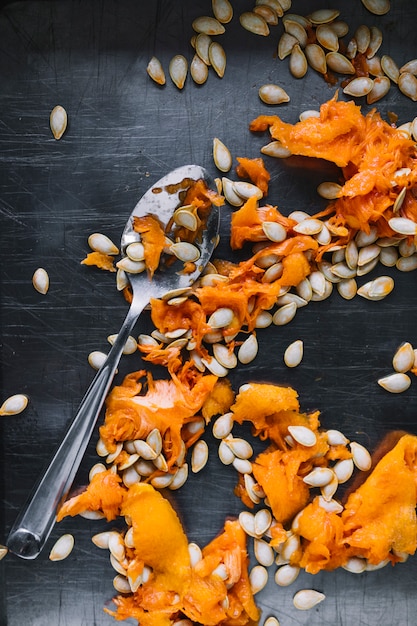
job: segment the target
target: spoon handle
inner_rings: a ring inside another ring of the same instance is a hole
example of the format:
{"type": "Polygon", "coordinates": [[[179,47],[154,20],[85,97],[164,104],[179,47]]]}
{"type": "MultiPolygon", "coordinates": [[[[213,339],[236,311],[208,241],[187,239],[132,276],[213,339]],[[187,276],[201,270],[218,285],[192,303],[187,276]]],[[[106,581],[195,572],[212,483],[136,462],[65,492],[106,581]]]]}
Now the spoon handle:
{"type": "Polygon", "coordinates": [[[111,384],[125,344],[141,312],[149,301],[148,294],[142,294],[134,298],[123,324],[106,360],[91,383],[67,432],[52,458],[45,472],[37,482],[28,501],[18,516],[8,536],[7,545],[11,552],[24,559],[34,559],[39,555],[55,523],[57,510],[67,495],[82,459],[106,396],[111,384]]]}

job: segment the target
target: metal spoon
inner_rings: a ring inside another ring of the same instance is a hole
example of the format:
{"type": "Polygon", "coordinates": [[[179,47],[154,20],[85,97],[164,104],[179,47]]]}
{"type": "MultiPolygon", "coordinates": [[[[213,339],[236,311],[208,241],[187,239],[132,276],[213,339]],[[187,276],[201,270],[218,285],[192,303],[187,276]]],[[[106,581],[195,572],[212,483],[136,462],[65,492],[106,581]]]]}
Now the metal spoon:
{"type": "MultiPolygon", "coordinates": [[[[156,271],[151,281],[145,273],[129,275],[133,293],[133,299],[127,315],[106,360],[90,385],[66,434],[51,460],[45,473],[40,477],[27,503],[17,518],[8,536],[7,545],[10,551],[22,558],[32,559],[39,555],[55,523],[57,510],[67,495],[80,464],[111,383],[126,342],[141,312],[152,298],[158,298],[175,289],[187,288],[195,281],[208,262],[217,242],[219,223],[219,209],[213,205],[200,243],[194,244],[199,248],[200,257],[192,273],[179,273],[177,264],[156,271]]],[[[172,171],[152,186],[137,203],[122,234],[121,247],[123,255],[129,244],[140,238],[133,228],[133,218],[154,214],[164,226],[168,224],[176,208],[182,204],[181,199],[193,182],[203,179],[208,187],[212,186],[206,171],[198,165],[187,165],[172,171]]]]}

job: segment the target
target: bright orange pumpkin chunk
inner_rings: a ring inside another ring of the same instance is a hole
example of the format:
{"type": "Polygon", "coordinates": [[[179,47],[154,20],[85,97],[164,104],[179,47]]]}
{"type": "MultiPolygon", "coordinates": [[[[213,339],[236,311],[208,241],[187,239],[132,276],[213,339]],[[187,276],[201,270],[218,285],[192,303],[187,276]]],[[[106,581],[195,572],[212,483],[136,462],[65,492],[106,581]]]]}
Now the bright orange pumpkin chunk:
{"type": "Polygon", "coordinates": [[[114,257],[110,255],[100,252],[95,251],[87,254],[86,258],[81,261],[81,264],[98,267],[100,269],[112,272],[116,272],[116,268],[114,266],[114,257]]]}
{"type": "Polygon", "coordinates": [[[135,216],[133,222],[133,228],[135,232],[140,233],[142,242],[144,247],[144,256],[146,267],[151,278],[159,265],[161,255],[166,244],[164,230],[158,219],[152,215],[146,215],[141,217],[135,216]]]}

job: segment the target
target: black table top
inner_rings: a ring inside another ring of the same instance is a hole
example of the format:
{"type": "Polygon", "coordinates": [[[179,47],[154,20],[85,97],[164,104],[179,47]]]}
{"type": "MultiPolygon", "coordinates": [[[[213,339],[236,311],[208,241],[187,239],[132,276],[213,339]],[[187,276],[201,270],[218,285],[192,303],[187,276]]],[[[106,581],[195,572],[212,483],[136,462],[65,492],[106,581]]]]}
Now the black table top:
{"type": "MultiPolygon", "coordinates": [[[[336,91],[311,70],[299,81],[290,75],[287,62],[275,57],[282,24],[271,28],[270,37],[259,37],[242,29],[237,15],[253,5],[246,0],[235,2],[235,16],[220,40],[227,54],[227,69],[223,80],[210,71],[207,83],[198,87],[189,76],[181,92],[169,80],[162,88],[151,81],[145,70],[151,55],[158,56],[167,71],[169,59],[178,52],[191,59],[192,19],[211,12],[210,1],[126,0],[31,0],[5,3],[0,12],[0,186],[2,399],[17,392],[30,396],[29,407],[20,415],[1,419],[1,543],[75,411],[93,375],[86,356],[93,350],[107,350],[107,335],[117,332],[126,312],[126,303],[115,288],[114,275],[79,264],[88,251],[87,238],[93,232],[102,232],[117,242],[132,208],[150,184],[175,167],[191,161],[205,166],[213,176],[219,175],[212,161],[212,137],[219,137],[235,156],[257,157],[266,137],[249,133],[248,123],[260,113],[277,114],[294,123],[303,109],[316,109],[336,91]],[[270,108],[257,97],[260,85],[276,81],[291,95],[290,103],[270,108]],[[68,128],[60,142],[53,139],[49,127],[49,112],[58,103],[68,111],[68,128]],[[43,297],[32,288],[32,273],[40,265],[50,273],[50,291],[43,297]]],[[[395,280],[395,291],[385,300],[373,303],[358,297],[348,302],[335,293],[326,301],[311,303],[286,327],[272,327],[258,332],[259,354],[253,362],[229,373],[233,388],[252,380],[289,384],[298,391],[302,410],[320,409],[323,427],[339,428],[372,450],[387,431],[401,427],[417,434],[417,381],[404,394],[390,395],[376,384],[377,379],[391,371],[391,359],[397,347],[406,340],[417,345],[415,314],[417,306],[416,274],[384,268],[395,280]],[[304,340],[304,358],[300,367],[289,370],[282,363],[282,353],[291,340],[304,340]]],[[[1,562],[0,623],[8,626],[57,624],[64,626],[108,626],[114,622],[102,609],[111,605],[113,572],[106,553],[91,544],[91,536],[106,526],[103,522],[68,518],[55,527],[43,553],[35,561],[24,561],[10,554],[1,562]],[[53,564],[47,557],[52,543],[64,532],[74,533],[76,545],[68,560],[53,564]]],[[[406,563],[357,576],[341,570],[314,576],[302,573],[293,587],[277,588],[271,575],[267,587],[256,597],[264,617],[275,613],[282,626],[310,625],[352,626],[386,624],[412,626],[417,623],[416,559],[411,557],[406,563]],[[293,608],[292,595],[303,586],[324,591],[327,600],[311,611],[303,613],[293,608]]],[[[232,495],[236,475],[220,464],[209,428],[206,437],[212,453],[204,471],[192,477],[174,499],[190,539],[203,545],[219,532],[226,516],[239,514],[241,502],[232,495]]],[[[417,5],[409,0],[396,0],[387,16],[372,16],[360,2],[293,0],[292,11],[303,15],[316,8],[337,7],[353,32],[360,23],[379,26],[384,34],[381,53],[391,55],[400,65],[416,57],[415,32],[417,5]]],[[[266,156],[265,162],[272,175],[268,200],[286,214],[297,208],[312,213],[324,206],[315,189],[327,176],[320,169],[301,170],[266,156]]],[[[390,111],[398,115],[399,125],[415,118],[417,107],[394,86],[377,107],[385,119],[390,111]]],[[[89,468],[97,461],[94,435],[75,483],[85,485],[89,468]]],[[[220,252],[232,259],[228,245],[230,208],[223,212],[220,252]]],[[[144,366],[139,354],[123,357],[117,377],[144,366]]],[[[150,331],[150,319],[146,313],[134,332],[150,331]]],[[[372,108],[359,100],[364,112],[372,108]]]]}

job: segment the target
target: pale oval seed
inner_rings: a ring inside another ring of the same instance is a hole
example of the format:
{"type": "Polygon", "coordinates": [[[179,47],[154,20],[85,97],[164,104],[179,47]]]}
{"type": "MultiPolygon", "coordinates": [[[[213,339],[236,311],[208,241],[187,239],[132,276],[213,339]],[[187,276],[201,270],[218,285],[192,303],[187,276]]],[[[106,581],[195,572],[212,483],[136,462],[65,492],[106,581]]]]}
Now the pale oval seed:
{"type": "Polygon", "coordinates": [[[277,585],[282,586],[288,586],[292,584],[297,578],[300,572],[300,567],[288,564],[282,566],[277,570],[275,574],[274,579],[277,585]]]}
{"type": "Polygon", "coordinates": [[[40,294],[44,295],[48,292],[49,286],[49,278],[48,274],[44,268],[38,268],[34,273],[32,279],[32,283],[34,287],[40,294]]]}
{"type": "Polygon", "coordinates": [[[401,92],[412,100],[417,102],[417,78],[412,74],[408,72],[404,72],[399,75],[398,82],[398,86],[401,92]]]}
{"type": "Polygon", "coordinates": [[[376,15],[383,15],[387,13],[390,9],[390,0],[362,0],[362,4],[364,5],[367,10],[376,15]]]}
{"type": "Polygon", "coordinates": [[[374,83],[373,79],[369,77],[363,76],[352,79],[348,84],[343,90],[344,94],[350,95],[354,97],[361,97],[369,94],[372,90],[374,83]]]}
{"type": "Polygon", "coordinates": [[[356,467],[362,471],[366,471],[370,469],[372,464],[371,456],[367,449],[362,445],[357,442],[352,442],[349,444],[352,455],[352,459],[356,467]]]}
{"type": "Polygon", "coordinates": [[[295,44],[290,54],[289,67],[291,74],[296,78],[302,78],[306,74],[308,69],[308,65],[306,57],[304,53],[299,44],[295,44]]]}
{"type": "Polygon", "coordinates": [[[233,16],[233,8],[229,0],[212,0],[212,7],[213,13],[216,19],[222,24],[230,22],[233,16]]]}
{"type": "Polygon", "coordinates": [[[200,85],[204,84],[207,80],[208,76],[208,66],[200,56],[196,53],[193,57],[190,66],[190,73],[193,80],[196,84],[200,85]]]}
{"type": "Polygon", "coordinates": [[[192,22],[192,29],[198,33],[203,33],[210,36],[220,35],[225,32],[225,28],[216,18],[208,16],[200,16],[192,22]]]}
{"type": "Polygon", "coordinates": [[[61,536],[56,542],[52,548],[48,558],[52,561],[59,561],[64,559],[68,557],[72,550],[74,546],[74,539],[73,535],[68,533],[61,536]]]}
{"type": "Polygon", "coordinates": [[[372,88],[367,95],[367,103],[372,104],[379,100],[387,94],[390,89],[391,85],[390,79],[385,76],[378,76],[374,78],[372,88]]]}
{"type": "Polygon", "coordinates": [[[226,66],[226,55],[224,49],[216,40],[210,44],[209,49],[209,56],[210,62],[217,75],[221,78],[223,77],[225,72],[226,66]]]}
{"type": "Polygon", "coordinates": [[[163,85],[166,83],[166,79],[164,71],[161,62],[154,55],[150,60],[147,66],[147,72],[151,79],[158,84],[163,85]]]}
{"type": "Polygon", "coordinates": [[[312,608],[325,599],[325,595],[312,589],[304,589],[299,591],[294,595],[293,600],[294,607],[300,610],[308,610],[312,608]]]}
{"type": "Polygon", "coordinates": [[[393,83],[398,83],[400,74],[399,69],[397,65],[393,59],[388,55],[383,55],[381,58],[381,67],[383,71],[390,79],[393,83]]]}
{"type": "Polygon", "coordinates": [[[348,481],[352,475],[354,468],[354,464],[352,459],[344,459],[337,461],[333,467],[333,471],[336,476],[339,483],[342,484],[348,481]]]}
{"type": "Polygon", "coordinates": [[[208,447],[207,443],[203,440],[199,440],[193,447],[192,451],[191,460],[191,468],[193,473],[197,473],[203,469],[207,463],[208,459],[208,447]]]}
{"type": "Polygon", "coordinates": [[[258,352],[258,342],[255,334],[251,334],[243,343],[239,348],[237,356],[239,361],[243,364],[247,364],[254,360],[258,352]]]}
{"type": "Polygon", "coordinates": [[[113,255],[119,254],[119,248],[112,242],[110,238],[105,235],[101,233],[92,233],[88,238],[88,244],[92,250],[100,252],[104,254],[113,255]]]}
{"type": "Polygon", "coordinates": [[[410,370],[414,367],[414,350],[412,346],[409,342],[404,342],[397,350],[394,355],[393,360],[393,367],[396,372],[404,373],[410,370]]]}
{"type": "Polygon", "coordinates": [[[326,54],[326,62],[329,68],[338,73],[345,74],[355,74],[355,69],[350,60],[345,57],[345,56],[338,52],[330,52],[326,54]]]}
{"type": "Polygon", "coordinates": [[[233,413],[229,412],[217,418],[213,425],[212,431],[215,438],[219,439],[223,439],[228,436],[231,432],[233,427],[234,420],[233,419],[233,413]]]}
{"type": "Polygon", "coordinates": [[[407,374],[398,372],[379,379],[377,383],[387,391],[391,393],[401,393],[405,391],[410,387],[411,383],[411,379],[407,374]]]}
{"type": "Polygon", "coordinates": [[[258,94],[260,98],[263,102],[267,104],[274,105],[284,103],[290,101],[290,97],[284,89],[278,85],[270,83],[262,85],[259,89],[258,94]]]}
{"type": "Polygon", "coordinates": [[[303,426],[291,425],[288,426],[288,430],[293,439],[298,443],[306,447],[311,447],[316,444],[317,440],[315,433],[310,428],[303,426]]]}
{"type": "Polygon", "coordinates": [[[28,397],[23,394],[14,394],[6,399],[2,404],[0,408],[0,416],[7,416],[20,414],[27,407],[28,401],[28,397]]]}
{"type": "Polygon", "coordinates": [[[307,475],[303,477],[303,482],[310,486],[315,487],[322,487],[328,484],[333,480],[334,476],[333,472],[330,468],[318,467],[310,471],[307,475]]]}
{"type": "Polygon", "coordinates": [[[241,14],[239,18],[241,26],[248,31],[255,34],[263,36],[268,36],[270,32],[268,24],[262,16],[253,12],[249,11],[241,14]]]}
{"type": "Polygon", "coordinates": [[[65,131],[67,127],[67,114],[65,110],[62,106],[58,105],[52,109],[50,116],[50,127],[54,137],[57,141],[61,138],[65,131]]]}
{"type": "Polygon", "coordinates": [[[278,326],[287,324],[295,317],[297,310],[297,304],[294,302],[290,302],[278,308],[272,316],[272,320],[273,324],[278,325],[278,326]]]}
{"type": "Polygon", "coordinates": [[[264,566],[260,565],[255,565],[251,570],[249,574],[249,579],[251,590],[254,595],[261,591],[266,585],[268,581],[268,571],[264,566]]]}
{"type": "Polygon", "coordinates": [[[186,58],[182,55],[178,54],[173,57],[172,58],[169,64],[169,73],[172,80],[178,89],[183,89],[186,79],[188,70],[188,62],[186,58]]]}
{"type": "Polygon", "coordinates": [[[301,363],[303,356],[303,340],[296,340],[289,345],[286,349],[284,353],[284,363],[289,367],[297,367],[301,363]]]}
{"type": "Polygon", "coordinates": [[[279,41],[278,46],[278,56],[280,60],[282,60],[291,54],[293,48],[299,41],[292,35],[286,32],[284,32],[279,41]]]}
{"type": "Polygon", "coordinates": [[[230,151],[224,143],[219,139],[216,136],[213,140],[213,156],[214,162],[216,166],[220,171],[225,172],[229,171],[232,166],[232,157],[230,151]]]}

